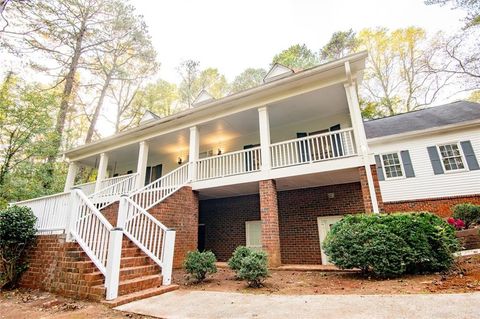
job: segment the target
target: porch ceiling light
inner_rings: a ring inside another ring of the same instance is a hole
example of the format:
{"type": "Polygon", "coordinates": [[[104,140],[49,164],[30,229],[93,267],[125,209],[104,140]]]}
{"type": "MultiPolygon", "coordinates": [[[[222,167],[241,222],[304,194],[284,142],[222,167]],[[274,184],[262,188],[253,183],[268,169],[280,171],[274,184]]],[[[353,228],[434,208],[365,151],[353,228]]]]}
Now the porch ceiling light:
{"type": "Polygon", "coordinates": [[[177,160],[178,165],[181,165],[183,163],[183,159],[180,157],[178,157],[178,162],[177,160]]]}

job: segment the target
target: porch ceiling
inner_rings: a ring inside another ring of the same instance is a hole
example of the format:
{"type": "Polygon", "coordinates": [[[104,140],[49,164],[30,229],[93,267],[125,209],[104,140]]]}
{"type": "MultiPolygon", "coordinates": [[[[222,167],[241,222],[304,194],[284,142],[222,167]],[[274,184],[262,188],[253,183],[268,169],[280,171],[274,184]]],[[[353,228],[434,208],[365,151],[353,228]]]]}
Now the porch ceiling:
{"type": "MultiPolygon", "coordinates": [[[[311,174],[299,175],[291,177],[276,179],[277,191],[284,191],[288,190],[306,188],[347,183],[358,182],[360,178],[357,168],[347,169],[311,174]]],[[[213,188],[203,189],[199,190],[199,198],[201,200],[239,196],[259,193],[258,182],[237,184],[213,188]]]]}

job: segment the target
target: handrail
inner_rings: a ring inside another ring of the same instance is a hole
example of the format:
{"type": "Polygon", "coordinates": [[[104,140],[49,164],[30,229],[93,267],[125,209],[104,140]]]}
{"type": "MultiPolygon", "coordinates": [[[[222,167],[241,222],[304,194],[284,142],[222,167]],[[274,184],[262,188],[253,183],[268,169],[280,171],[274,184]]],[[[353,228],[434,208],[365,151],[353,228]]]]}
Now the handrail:
{"type": "Polygon", "coordinates": [[[129,197],[141,207],[146,210],[147,210],[154,206],[176,191],[183,186],[187,184],[188,180],[188,172],[189,164],[187,163],[183,165],[165,175],[147,185],[133,192],[129,197]]]}
{"type": "Polygon", "coordinates": [[[69,224],[70,232],[73,237],[104,276],[106,276],[107,258],[107,254],[110,241],[110,231],[114,228],[103,215],[80,189],[75,189],[72,191],[73,197],[73,204],[71,227],[69,224]]]}
{"type": "Polygon", "coordinates": [[[241,150],[224,153],[220,155],[217,155],[200,159],[197,162],[207,161],[212,159],[217,158],[227,157],[229,156],[247,152],[250,151],[260,150],[262,148],[258,146],[259,147],[255,147],[241,150]]]}
{"type": "Polygon", "coordinates": [[[325,136],[328,136],[339,133],[352,131],[353,133],[353,128],[347,128],[345,129],[337,130],[324,133],[314,134],[300,138],[298,138],[282,141],[270,144],[270,147],[278,145],[285,144],[296,141],[297,142],[325,136]]]}
{"type": "Polygon", "coordinates": [[[108,205],[113,201],[118,200],[118,196],[131,193],[131,191],[135,189],[136,183],[139,173],[131,173],[133,174],[124,175],[119,177],[111,178],[110,181],[119,181],[94,193],[88,196],[89,199],[96,203],[98,210],[108,205]],[[101,200],[107,200],[104,202],[101,200]]]}
{"type": "Polygon", "coordinates": [[[64,192],[60,193],[57,193],[40,197],[29,199],[21,201],[9,203],[12,205],[21,206],[18,204],[24,204],[30,202],[36,201],[43,200],[51,198],[68,194],[70,194],[70,192],[64,192]]]}

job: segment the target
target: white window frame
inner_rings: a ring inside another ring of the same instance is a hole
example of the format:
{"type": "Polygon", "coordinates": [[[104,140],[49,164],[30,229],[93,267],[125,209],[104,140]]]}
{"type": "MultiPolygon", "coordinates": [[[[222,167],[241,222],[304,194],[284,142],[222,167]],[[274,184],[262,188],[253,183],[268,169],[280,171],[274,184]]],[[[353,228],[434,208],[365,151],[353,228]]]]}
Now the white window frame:
{"type": "Polygon", "coordinates": [[[441,164],[445,174],[464,172],[468,170],[467,165],[466,159],[464,155],[463,150],[459,142],[457,141],[452,141],[454,142],[449,142],[436,144],[436,148],[440,159],[441,164]],[[459,150],[462,161],[464,168],[457,169],[451,170],[447,170],[445,166],[440,148],[440,146],[451,145],[456,144],[459,150]]]}
{"type": "Polygon", "coordinates": [[[245,225],[246,243],[246,247],[255,249],[262,250],[263,246],[261,235],[261,225],[262,221],[260,220],[251,220],[249,221],[245,221],[245,225]],[[250,225],[254,224],[252,223],[260,223],[260,240],[261,244],[259,246],[257,245],[253,245],[250,243],[249,236],[250,225]]]}
{"type": "Polygon", "coordinates": [[[401,155],[399,151],[389,151],[391,152],[386,152],[379,154],[382,164],[382,168],[385,179],[386,180],[391,180],[402,179],[406,178],[404,168],[403,161],[401,155]],[[390,177],[388,177],[385,169],[385,165],[383,157],[383,155],[388,155],[391,154],[397,154],[399,160],[401,172],[402,172],[402,176],[390,177]]]}

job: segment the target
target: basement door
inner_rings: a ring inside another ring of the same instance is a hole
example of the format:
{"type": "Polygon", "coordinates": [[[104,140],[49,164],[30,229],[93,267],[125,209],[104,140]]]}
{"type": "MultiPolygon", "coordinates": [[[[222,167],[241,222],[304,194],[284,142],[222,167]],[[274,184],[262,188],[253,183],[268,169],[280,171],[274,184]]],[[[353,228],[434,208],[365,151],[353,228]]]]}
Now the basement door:
{"type": "Polygon", "coordinates": [[[335,223],[340,220],[343,216],[339,215],[334,215],[336,216],[327,216],[317,217],[318,229],[320,245],[321,253],[322,264],[327,265],[331,264],[329,261],[328,257],[324,252],[323,247],[323,243],[327,235],[334,223],[335,223]]]}

